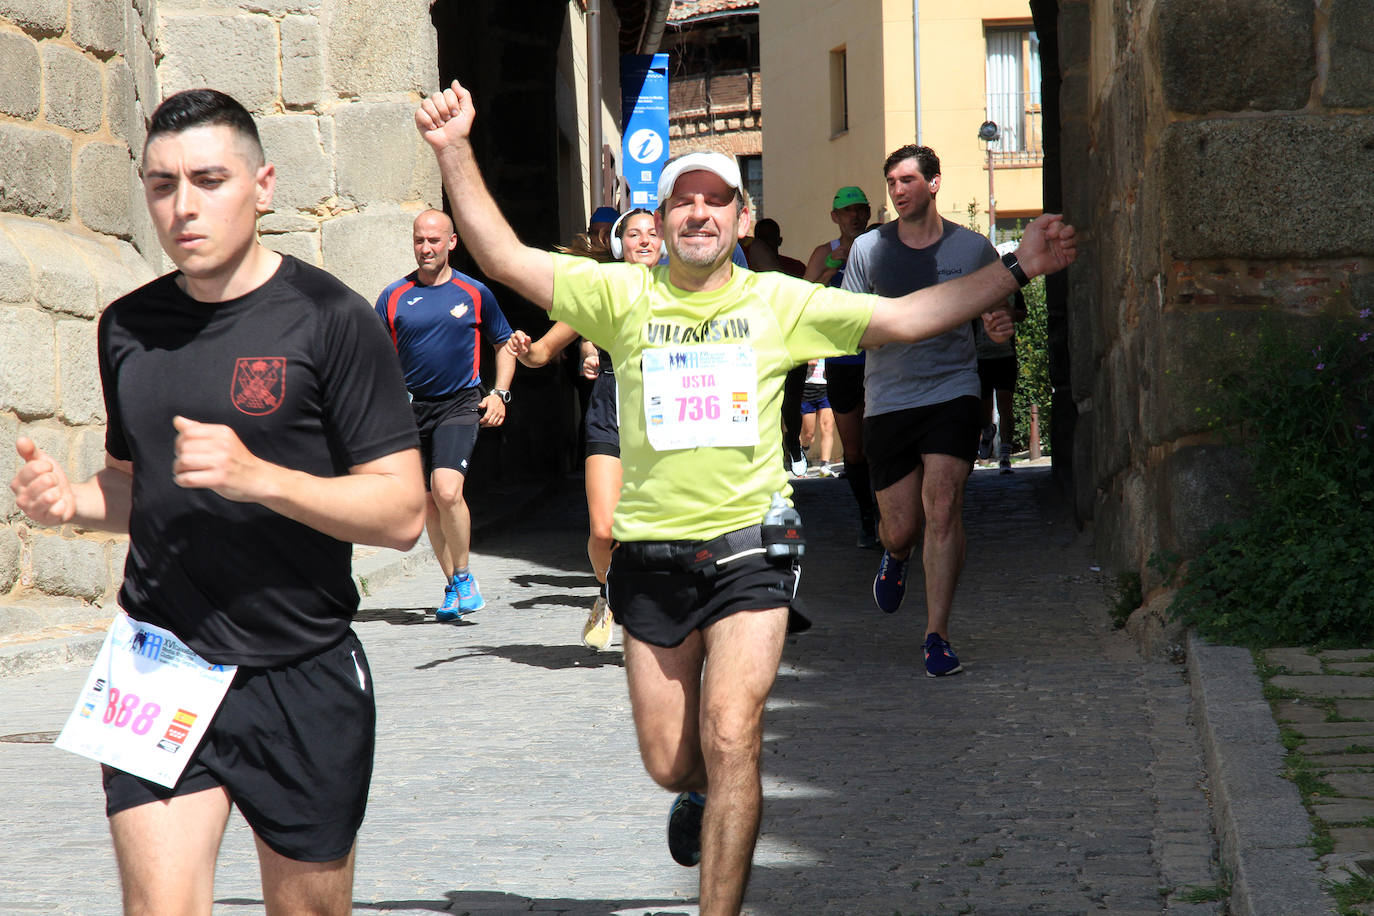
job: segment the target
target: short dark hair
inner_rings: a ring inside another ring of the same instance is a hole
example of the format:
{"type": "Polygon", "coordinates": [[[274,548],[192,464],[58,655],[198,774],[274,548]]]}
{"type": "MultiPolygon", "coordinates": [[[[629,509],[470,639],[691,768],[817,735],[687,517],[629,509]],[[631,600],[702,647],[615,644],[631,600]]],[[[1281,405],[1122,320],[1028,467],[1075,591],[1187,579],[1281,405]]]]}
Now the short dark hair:
{"type": "Polygon", "coordinates": [[[896,165],[905,160],[913,158],[917,160],[919,170],[924,178],[928,181],[940,174],[940,164],[938,156],[930,147],[914,144],[909,144],[899,148],[890,154],[884,162],[883,171],[884,179],[896,165]]]}
{"type": "Polygon", "coordinates": [[[754,237],[760,239],[776,248],[780,244],[781,236],[780,227],[776,220],[769,218],[762,218],[755,225],[754,237]]]}
{"type": "Polygon", "coordinates": [[[256,125],[251,115],[237,100],[218,90],[202,88],[178,92],[165,99],[155,110],[150,121],[145,146],[159,135],[179,133],[200,126],[226,126],[241,136],[257,159],[257,165],[266,162],[256,125]]]}

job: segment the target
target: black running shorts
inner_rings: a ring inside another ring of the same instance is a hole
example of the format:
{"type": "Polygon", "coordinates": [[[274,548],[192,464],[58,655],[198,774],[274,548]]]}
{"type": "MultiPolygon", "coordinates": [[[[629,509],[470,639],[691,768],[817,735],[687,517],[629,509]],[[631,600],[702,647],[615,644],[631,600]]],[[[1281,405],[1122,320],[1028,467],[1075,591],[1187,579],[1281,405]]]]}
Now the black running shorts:
{"type": "Polygon", "coordinates": [[[966,460],[971,466],[976,457],[981,425],[981,399],[970,394],[946,402],[864,417],[864,450],[870,470],[874,490],[885,490],[921,466],[923,454],[943,454],[966,460]]]}
{"type": "Polygon", "coordinates": [[[240,668],[206,735],[174,788],[170,789],[109,767],[103,767],[107,816],[137,806],[222,786],[256,834],[273,850],[292,860],[326,863],[348,855],[364,817],[373,764],[376,716],[371,675],[361,644],[352,630],[330,650],[275,668],[240,668]]]}
{"type": "MultiPolygon", "coordinates": [[[[645,561],[639,548],[642,542],[621,543],[613,552],[607,579],[609,602],[617,621],[637,640],[662,647],[677,647],[694,629],[702,629],[736,612],[794,606],[801,569],[790,560],[772,561],[760,554],[752,554],[701,572],[645,561]]],[[[689,553],[692,542],[668,542],[681,544],[689,553]]]]}
{"type": "Polygon", "coordinates": [[[1008,356],[977,360],[977,368],[981,389],[981,397],[986,398],[991,396],[994,390],[1015,392],[1018,370],[1017,356],[1008,356]]]}
{"type": "Polygon", "coordinates": [[[865,367],[862,362],[837,364],[827,361],[825,369],[827,385],[827,398],[833,411],[842,414],[847,414],[863,406],[864,398],[864,375],[865,367]]]}
{"type": "Polygon", "coordinates": [[[425,485],[429,489],[431,472],[436,468],[453,469],[466,475],[479,430],[481,392],[472,386],[450,397],[430,400],[417,398],[412,401],[412,408],[419,433],[425,485]]]}
{"type": "Polygon", "coordinates": [[[585,425],[585,458],[594,455],[606,455],[619,458],[619,440],[616,381],[614,374],[602,371],[596,378],[588,401],[585,425]]]}

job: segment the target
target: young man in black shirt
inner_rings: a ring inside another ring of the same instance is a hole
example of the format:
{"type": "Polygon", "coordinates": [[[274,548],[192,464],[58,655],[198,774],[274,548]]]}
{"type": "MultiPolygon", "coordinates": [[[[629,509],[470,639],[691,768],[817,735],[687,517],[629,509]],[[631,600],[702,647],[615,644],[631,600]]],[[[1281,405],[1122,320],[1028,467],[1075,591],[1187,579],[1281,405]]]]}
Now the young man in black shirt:
{"type": "Polygon", "coordinates": [[[72,484],[61,467],[26,437],[15,443],[24,463],[11,485],[20,509],[39,523],[129,532],[130,543],[119,604],[133,620],[166,628],[209,663],[238,666],[234,681],[176,786],[169,789],[108,766],[103,769],[107,807],[127,913],[210,911],[216,856],[231,805],[237,805],[256,835],[266,906],[273,912],[349,913],[356,836],[364,811],[372,766],[375,714],[368,663],[349,625],[359,600],[350,575],[351,542],[409,549],[422,529],[424,494],[415,432],[394,351],[367,303],[330,275],[260,245],[255,218],[270,208],[276,172],[265,160],[252,118],[234,99],[212,90],[192,90],[169,97],[154,114],[143,152],[143,185],[160,243],[178,269],[113,303],[100,318],[99,361],[108,417],[106,467],[87,481],[72,484]]]}

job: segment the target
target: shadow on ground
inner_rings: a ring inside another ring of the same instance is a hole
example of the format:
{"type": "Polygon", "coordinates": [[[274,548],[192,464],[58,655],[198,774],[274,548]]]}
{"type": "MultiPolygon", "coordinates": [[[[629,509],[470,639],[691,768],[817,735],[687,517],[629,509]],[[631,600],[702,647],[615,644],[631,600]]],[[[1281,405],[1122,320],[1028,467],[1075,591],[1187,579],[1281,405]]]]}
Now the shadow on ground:
{"type": "MultiPolygon", "coordinates": [[[[442,900],[410,900],[354,901],[353,911],[394,912],[427,912],[489,916],[511,916],[533,912],[571,916],[696,916],[696,905],[672,900],[630,900],[604,901],[528,898],[512,894],[488,891],[448,891],[442,900]]],[[[216,901],[216,905],[263,907],[263,901],[249,898],[225,898],[216,901]]]]}
{"type": "Polygon", "coordinates": [[[494,657],[520,664],[543,668],[547,670],[561,670],[577,668],[623,667],[623,655],[619,652],[607,652],[599,653],[579,645],[513,644],[502,646],[471,646],[470,651],[418,665],[416,670],[425,670],[471,658],[494,657]]]}

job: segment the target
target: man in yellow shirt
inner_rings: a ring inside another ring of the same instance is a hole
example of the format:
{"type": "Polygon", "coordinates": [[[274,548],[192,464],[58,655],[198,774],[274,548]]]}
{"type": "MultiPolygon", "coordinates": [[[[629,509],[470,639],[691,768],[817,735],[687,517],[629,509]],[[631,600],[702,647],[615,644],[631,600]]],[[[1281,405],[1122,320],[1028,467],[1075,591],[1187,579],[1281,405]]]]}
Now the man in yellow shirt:
{"type": "MultiPolygon", "coordinates": [[[[740,912],[762,810],[759,767],[764,703],[775,679],[797,580],[794,543],[761,523],[775,497],[791,494],[780,454],[779,409],[784,373],[798,363],[892,342],[919,340],[972,320],[1018,288],[1012,270],[998,262],[966,278],[897,299],[851,294],[772,273],[758,274],[731,265],[734,246],[750,229],[737,163],[720,153],[693,153],[669,162],[660,177],[658,221],[669,252],[668,266],[605,264],[553,254],[521,244],[484,186],[469,140],[475,112],[470,94],[457,83],[425,100],[416,112],[416,126],[438,159],[459,233],[482,270],[611,352],[619,385],[623,489],[612,532],[620,543],[609,574],[611,601],[624,628],[627,679],[643,762],[656,783],[679,793],[670,813],[669,844],[675,861],[700,865],[700,912],[705,916],[740,912]]],[[[1049,215],[1028,226],[1015,270],[1037,275],[1065,268],[1075,258],[1074,229],[1049,215]]],[[[1004,332],[1011,319],[1001,311],[984,317],[991,329],[1004,332]]]]}

